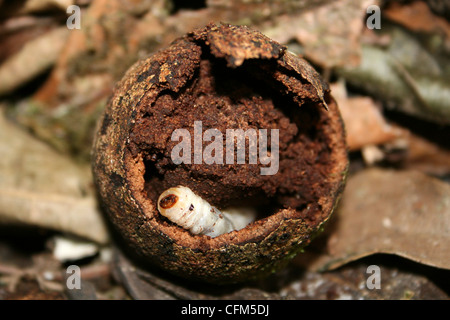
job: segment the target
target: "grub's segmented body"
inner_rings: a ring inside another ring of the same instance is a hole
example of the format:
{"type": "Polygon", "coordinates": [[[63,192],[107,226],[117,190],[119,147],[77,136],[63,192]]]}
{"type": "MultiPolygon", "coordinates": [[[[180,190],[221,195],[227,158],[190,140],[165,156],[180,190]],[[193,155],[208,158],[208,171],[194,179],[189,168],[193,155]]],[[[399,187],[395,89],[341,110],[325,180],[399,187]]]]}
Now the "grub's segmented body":
{"type": "Polygon", "coordinates": [[[197,195],[188,187],[178,186],[166,190],[160,196],[158,200],[158,209],[160,213],[171,221],[194,234],[201,234],[213,237],[236,230],[243,228],[251,221],[251,214],[246,213],[244,220],[242,216],[234,222],[232,216],[224,211],[222,212],[197,195]]]}

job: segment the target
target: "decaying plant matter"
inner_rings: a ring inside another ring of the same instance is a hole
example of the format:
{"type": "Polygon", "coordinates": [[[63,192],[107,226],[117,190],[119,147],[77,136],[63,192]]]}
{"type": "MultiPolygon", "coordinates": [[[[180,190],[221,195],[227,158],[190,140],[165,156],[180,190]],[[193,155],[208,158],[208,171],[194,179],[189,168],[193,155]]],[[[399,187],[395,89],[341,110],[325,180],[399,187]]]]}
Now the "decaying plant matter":
{"type": "Polygon", "coordinates": [[[329,94],[327,85],[307,62],[286,51],[284,47],[258,32],[248,28],[229,25],[209,25],[174,41],[171,46],[134,65],[117,86],[101,120],[94,145],[93,170],[100,195],[111,220],[134,251],[147,260],[170,272],[189,278],[221,283],[240,281],[268,274],[282,266],[308,244],[333,211],[344,185],[348,163],[343,126],[337,106],[329,94]],[[279,128],[279,171],[273,175],[259,175],[259,165],[245,164],[222,165],[190,164],[174,165],[170,157],[175,142],[170,140],[173,130],[183,127],[192,133],[194,121],[202,121],[204,129],[215,128],[223,132],[228,128],[279,128]],[[228,205],[253,204],[259,211],[258,219],[245,228],[212,238],[204,235],[194,235],[163,218],[158,212],[156,203],[161,192],[170,187],[184,184],[213,205],[221,208],[228,205]]]}

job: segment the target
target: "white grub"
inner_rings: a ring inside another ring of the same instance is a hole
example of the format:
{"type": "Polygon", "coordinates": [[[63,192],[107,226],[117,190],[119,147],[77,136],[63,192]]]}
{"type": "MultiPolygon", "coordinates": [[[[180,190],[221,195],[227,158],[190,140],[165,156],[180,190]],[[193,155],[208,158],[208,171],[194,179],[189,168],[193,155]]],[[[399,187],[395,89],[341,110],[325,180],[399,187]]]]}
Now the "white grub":
{"type": "Polygon", "coordinates": [[[176,186],[168,189],[161,194],[158,200],[158,209],[160,213],[174,223],[196,235],[206,235],[211,237],[215,237],[232,231],[239,230],[243,228],[255,219],[256,214],[254,208],[244,207],[237,207],[229,208],[221,211],[194,193],[190,188],[183,186],[176,186]]]}

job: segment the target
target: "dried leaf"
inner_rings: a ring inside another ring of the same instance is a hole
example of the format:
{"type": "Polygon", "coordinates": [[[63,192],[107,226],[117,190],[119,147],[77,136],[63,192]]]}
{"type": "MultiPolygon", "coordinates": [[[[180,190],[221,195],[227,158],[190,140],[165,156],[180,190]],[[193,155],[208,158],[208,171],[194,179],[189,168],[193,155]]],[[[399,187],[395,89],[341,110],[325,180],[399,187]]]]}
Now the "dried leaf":
{"type": "Polygon", "coordinates": [[[369,97],[348,97],[345,88],[341,83],[332,85],[332,93],[338,104],[345,124],[347,136],[347,145],[351,151],[360,149],[369,145],[376,145],[394,141],[399,138],[404,138],[408,136],[408,131],[390,124],[385,120],[374,100],[369,97]]]}
{"type": "Polygon", "coordinates": [[[226,20],[221,21],[230,21],[230,19],[234,21],[242,20],[253,23],[257,23],[267,19],[273,18],[282,14],[303,11],[312,10],[321,5],[335,1],[336,0],[284,0],[280,1],[242,0],[207,0],[206,2],[208,7],[213,12],[219,10],[226,20]]]}
{"type": "Polygon", "coordinates": [[[410,3],[406,3],[391,2],[383,11],[383,15],[389,19],[404,26],[412,31],[429,33],[444,34],[448,41],[450,41],[450,23],[446,20],[432,13],[432,12],[425,1],[414,1],[410,3]]]}
{"type": "Polygon", "coordinates": [[[20,51],[26,43],[44,34],[57,25],[57,23],[53,17],[37,16],[14,16],[6,19],[0,23],[0,63],[2,63],[9,57],[20,51]]]}
{"type": "Polygon", "coordinates": [[[414,129],[403,127],[387,121],[381,111],[381,107],[372,98],[364,96],[356,96],[348,97],[344,83],[341,81],[331,85],[332,94],[338,103],[346,129],[347,139],[347,144],[350,151],[361,150],[364,159],[367,164],[373,164],[380,161],[385,161],[388,163],[393,163],[398,167],[404,169],[413,169],[421,171],[431,175],[444,176],[450,173],[450,151],[443,147],[414,133],[414,129]]]}
{"type": "Polygon", "coordinates": [[[413,171],[404,171],[384,170],[373,168],[363,171],[350,178],[343,196],[340,208],[337,213],[333,231],[328,241],[328,256],[315,261],[315,265],[327,269],[332,269],[354,260],[376,253],[384,253],[395,254],[424,264],[446,269],[450,269],[450,255],[447,247],[450,242],[450,185],[419,172],[413,171]]]}
{"type": "Polygon", "coordinates": [[[8,93],[17,88],[49,68],[56,62],[58,56],[65,44],[69,31],[66,27],[61,27],[48,32],[24,45],[22,50],[5,61],[0,67],[0,95],[8,93]]]}
{"type": "Polygon", "coordinates": [[[24,5],[21,9],[20,13],[28,13],[41,12],[47,10],[56,9],[56,8],[60,10],[65,11],[69,6],[74,4],[75,0],[27,0],[24,5]]]}
{"type": "Polygon", "coordinates": [[[407,139],[407,152],[404,160],[402,163],[402,168],[412,169],[421,171],[431,175],[441,176],[450,175],[450,150],[442,147],[415,134],[410,134],[407,139]]]}
{"type": "Polygon", "coordinates": [[[357,0],[359,1],[341,0],[328,3],[309,10],[302,10],[292,14],[280,15],[274,18],[274,25],[270,25],[262,28],[263,33],[280,43],[285,44],[292,40],[298,41],[302,46],[302,54],[311,61],[323,67],[327,68],[346,65],[355,65],[359,63],[360,55],[360,46],[359,39],[363,28],[364,18],[368,5],[377,4],[377,1],[357,0]]]}
{"type": "Polygon", "coordinates": [[[347,83],[359,88],[371,95],[384,102],[388,108],[395,109],[414,116],[435,122],[445,124],[450,123],[450,94],[448,62],[448,57],[441,55],[432,56],[416,38],[397,27],[389,28],[385,27],[392,39],[388,48],[382,48],[375,45],[362,45],[360,65],[351,67],[347,66],[336,69],[338,75],[345,79],[347,83]]]}
{"type": "Polygon", "coordinates": [[[143,50],[145,55],[151,53],[158,45],[157,37],[164,33],[155,15],[163,1],[145,1],[140,5],[132,5],[125,1],[114,1],[98,0],[91,3],[83,14],[83,27],[79,30],[71,31],[66,45],[59,56],[55,67],[50,76],[34,96],[35,99],[51,107],[56,107],[63,103],[73,103],[85,95],[89,96],[86,103],[101,95],[108,95],[110,88],[137,59],[139,51],[143,50]],[[145,13],[149,9],[149,13],[142,20],[135,16],[145,13]],[[93,76],[102,80],[93,82],[89,79],[93,76]]]}
{"type": "Polygon", "coordinates": [[[14,222],[28,225],[37,226],[70,233],[102,243],[108,242],[108,233],[101,214],[98,210],[94,192],[91,182],[90,171],[88,167],[79,167],[66,158],[52,150],[49,146],[35,139],[7,121],[0,112],[0,221],[14,222]]]}

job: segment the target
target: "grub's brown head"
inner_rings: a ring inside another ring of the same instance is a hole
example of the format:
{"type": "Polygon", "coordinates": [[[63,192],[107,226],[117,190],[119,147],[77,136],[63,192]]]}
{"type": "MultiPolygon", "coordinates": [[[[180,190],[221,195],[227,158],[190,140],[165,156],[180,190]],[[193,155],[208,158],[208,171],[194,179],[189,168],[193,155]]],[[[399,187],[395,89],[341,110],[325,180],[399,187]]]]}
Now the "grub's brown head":
{"type": "Polygon", "coordinates": [[[174,206],[178,200],[178,198],[176,195],[172,194],[169,194],[159,200],[159,206],[164,209],[168,209],[174,206]]]}

